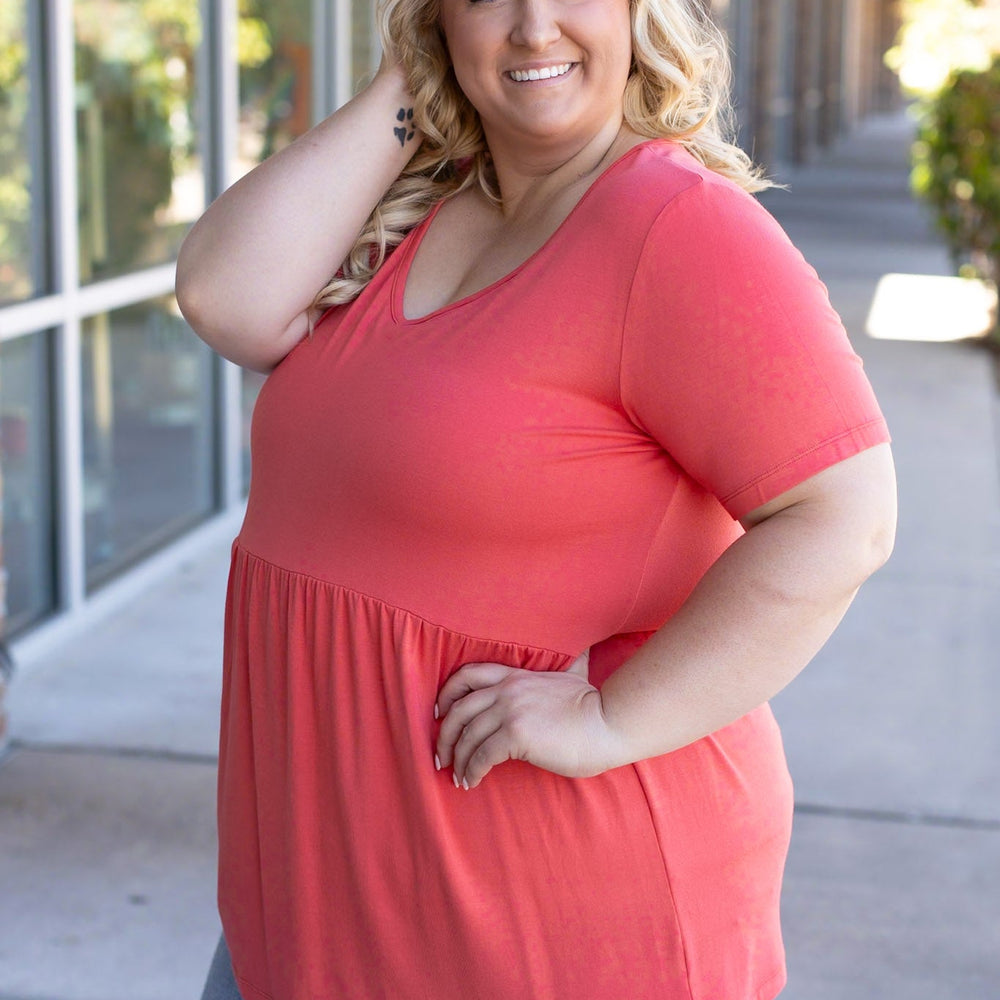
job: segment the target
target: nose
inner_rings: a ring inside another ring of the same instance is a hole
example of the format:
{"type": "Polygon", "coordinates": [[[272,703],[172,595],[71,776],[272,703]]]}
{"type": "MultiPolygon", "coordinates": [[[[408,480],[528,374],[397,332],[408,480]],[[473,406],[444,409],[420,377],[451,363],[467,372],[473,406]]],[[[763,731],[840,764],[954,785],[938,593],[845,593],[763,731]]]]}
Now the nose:
{"type": "Polygon", "coordinates": [[[520,0],[518,7],[518,16],[511,34],[512,43],[535,52],[542,52],[562,36],[556,11],[557,4],[550,0],[520,0]]]}

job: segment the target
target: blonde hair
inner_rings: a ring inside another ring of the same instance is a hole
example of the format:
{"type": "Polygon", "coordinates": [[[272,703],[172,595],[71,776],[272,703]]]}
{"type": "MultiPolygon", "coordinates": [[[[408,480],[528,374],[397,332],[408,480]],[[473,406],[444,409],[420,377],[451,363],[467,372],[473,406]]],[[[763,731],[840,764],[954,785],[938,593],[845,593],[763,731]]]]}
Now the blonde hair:
{"type": "MultiPolygon", "coordinates": [[[[414,105],[414,122],[424,135],[419,151],[372,212],[338,274],[318,293],[313,305],[316,311],[355,299],[383,263],[387,253],[443,198],[477,184],[490,199],[499,203],[499,193],[478,114],[462,92],[453,71],[439,23],[439,0],[381,0],[377,16],[383,47],[396,56],[404,70],[414,105]]],[[[624,95],[624,120],[636,133],[651,138],[668,138],[685,146],[704,166],[728,177],[750,192],[771,186],[744,151],[729,140],[734,128],[729,94],[730,68],[726,39],[705,8],[706,0],[630,0],[633,60],[624,95]]]]}

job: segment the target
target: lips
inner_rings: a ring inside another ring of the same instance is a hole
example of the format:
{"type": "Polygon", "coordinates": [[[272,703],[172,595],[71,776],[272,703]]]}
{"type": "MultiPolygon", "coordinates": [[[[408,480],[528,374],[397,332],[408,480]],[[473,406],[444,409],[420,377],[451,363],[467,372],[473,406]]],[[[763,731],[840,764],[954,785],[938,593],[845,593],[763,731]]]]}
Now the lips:
{"type": "Polygon", "coordinates": [[[509,78],[518,83],[556,78],[566,75],[573,67],[574,63],[562,63],[548,66],[521,70],[517,69],[508,71],[509,78]]]}

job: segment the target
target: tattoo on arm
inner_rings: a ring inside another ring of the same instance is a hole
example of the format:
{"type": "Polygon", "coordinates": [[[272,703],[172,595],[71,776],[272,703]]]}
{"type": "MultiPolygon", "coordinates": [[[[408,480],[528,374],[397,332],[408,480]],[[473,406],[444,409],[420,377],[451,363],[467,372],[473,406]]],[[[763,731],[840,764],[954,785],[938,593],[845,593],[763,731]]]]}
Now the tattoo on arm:
{"type": "Polygon", "coordinates": [[[396,120],[402,124],[393,128],[393,133],[400,140],[401,148],[405,146],[406,142],[413,140],[415,133],[412,122],[413,116],[413,107],[409,108],[400,108],[396,115],[396,120]]]}

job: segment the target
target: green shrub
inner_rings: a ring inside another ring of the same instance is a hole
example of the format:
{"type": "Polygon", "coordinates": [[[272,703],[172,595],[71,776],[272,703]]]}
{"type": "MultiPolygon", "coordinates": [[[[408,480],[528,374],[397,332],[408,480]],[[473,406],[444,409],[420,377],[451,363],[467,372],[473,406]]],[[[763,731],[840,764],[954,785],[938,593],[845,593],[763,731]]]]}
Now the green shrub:
{"type": "Polygon", "coordinates": [[[938,225],[947,237],[959,273],[1000,284],[1000,58],[998,54],[987,70],[961,70],[953,73],[938,94],[928,102],[914,147],[912,186],[917,195],[929,202],[935,212],[938,225]]]}

